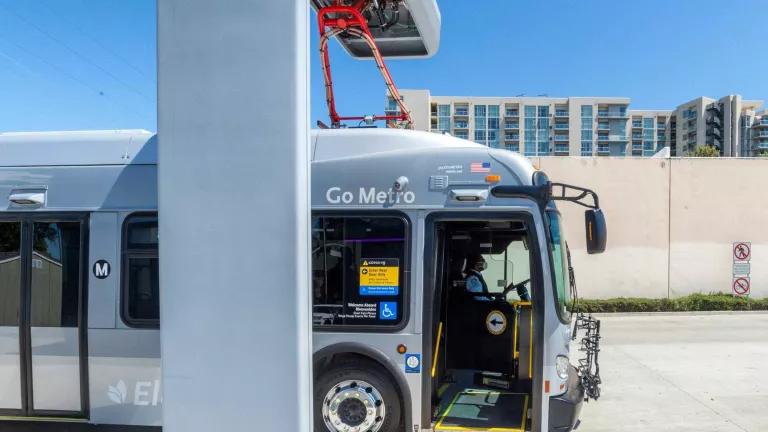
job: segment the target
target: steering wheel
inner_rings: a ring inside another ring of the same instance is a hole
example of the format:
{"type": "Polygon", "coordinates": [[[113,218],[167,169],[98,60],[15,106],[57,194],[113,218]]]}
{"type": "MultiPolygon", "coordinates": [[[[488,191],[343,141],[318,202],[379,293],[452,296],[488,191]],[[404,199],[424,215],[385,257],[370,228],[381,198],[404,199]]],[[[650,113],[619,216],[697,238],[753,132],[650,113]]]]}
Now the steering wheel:
{"type": "Polygon", "coordinates": [[[511,284],[506,287],[502,294],[503,298],[506,298],[507,294],[513,290],[518,291],[519,291],[519,288],[524,288],[526,284],[530,283],[530,278],[516,284],[511,284]]]}

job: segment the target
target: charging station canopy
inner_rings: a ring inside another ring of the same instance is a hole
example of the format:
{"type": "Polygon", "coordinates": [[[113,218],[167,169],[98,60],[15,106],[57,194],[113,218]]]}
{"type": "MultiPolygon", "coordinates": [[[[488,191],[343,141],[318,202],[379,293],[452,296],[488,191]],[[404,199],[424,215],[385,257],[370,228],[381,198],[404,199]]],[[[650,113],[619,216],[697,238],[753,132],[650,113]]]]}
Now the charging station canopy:
{"type": "MultiPolygon", "coordinates": [[[[363,13],[371,33],[382,56],[390,58],[421,57],[430,57],[438,51],[440,39],[441,17],[436,0],[311,0],[312,5],[315,10],[334,5],[357,6],[361,4],[366,5],[363,13]]],[[[360,59],[369,59],[375,57],[367,43],[359,38],[342,34],[336,37],[340,43],[351,56],[360,59]]]]}

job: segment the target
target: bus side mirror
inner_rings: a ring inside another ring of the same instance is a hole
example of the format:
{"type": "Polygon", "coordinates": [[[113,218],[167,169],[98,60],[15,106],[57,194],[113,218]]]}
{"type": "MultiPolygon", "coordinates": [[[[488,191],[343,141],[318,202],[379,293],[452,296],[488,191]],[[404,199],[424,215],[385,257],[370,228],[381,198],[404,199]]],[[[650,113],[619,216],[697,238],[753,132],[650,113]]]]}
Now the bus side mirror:
{"type": "Polygon", "coordinates": [[[586,245],[588,254],[596,254],[604,252],[606,248],[607,238],[607,230],[605,217],[601,209],[590,209],[585,212],[586,245]]]}

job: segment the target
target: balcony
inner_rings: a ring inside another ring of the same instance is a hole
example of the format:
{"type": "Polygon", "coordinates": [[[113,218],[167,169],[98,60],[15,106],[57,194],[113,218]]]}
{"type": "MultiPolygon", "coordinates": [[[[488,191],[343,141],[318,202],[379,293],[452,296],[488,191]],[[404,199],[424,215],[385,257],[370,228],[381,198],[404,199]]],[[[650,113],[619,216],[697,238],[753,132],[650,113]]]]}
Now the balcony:
{"type": "Polygon", "coordinates": [[[567,142],[569,138],[568,135],[557,135],[557,133],[554,137],[554,140],[557,141],[565,141],[567,142]]]}
{"type": "Polygon", "coordinates": [[[643,135],[639,133],[633,133],[632,135],[632,139],[636,139],[641,140],[643,139],[643,135]]]}
{"type": "Polygon", "coordinates": [[[519,129],[519,123],[505,122],[504,125],[504,129],[513,130],[519,129]]]}
{"type": "Polygon", "coordinates": [[[558,118],[565,118],[569,117],[569,112],[565,110],[556,110],[554,116],[558,118]]]}
{"type": "Polygon", "coordinates": [[[641,151],[643,150],[643,146],[642,142],[633,142],[632,145],[632,150],[635,151],[641,151]]]}
{"type": "Polygon", "coordinates": [[[758,150],[768,150],[768,141],[764,142],[760,142],[753,145],[753,149],[758,150]]]}
{"type": "Polygon", "coordinates": [[[663,123],[658,123],[657,126],[657,130],[662,131],[666,130],[666,125],[662,124],[663,123]]]}
{"type": "Polygon", "coordinates": [[[457,129],[468,129],[468,122],[466,121],[455,121],[454,124],[454,128],[457,129]]]}
{"type": "Polygon", "coordinates": [[[605,145],[598,145],[597,154],[600,156],[606,156],[610,155],[610,150],[609,146],[605,145]]]}
{"type": "Polygon", "coordinates": [[[554,149],[555,155],[568,155],[569,153],[569,148],[567,144],[556,144],[554,149]]]}
{"type": "Polygon", "coordinates": [[[599,123],[597,129],[599,131],[609,131],[610,129],[610,125],[606,123],[599,123]]]}
{"type": "Polygon", "coordinates": [[[506,134],[505,133],[504,138],[506,141],[519,141],[520,137],[520,135],[518,134],[506,134]]]}
{"type": "Polygon", "coordinates": [[[762,118],[754,124],[754,128],[755,127],[761,128],[768,127],[768,118],[762,118]]]}
{"type": "Polygon", "coordinates": [[[557,130],[569,130],[569,124],[567,123],[557,123],[554,125],[554,129],[557,130]]]}
{"type": "Polygon", "coordinates": [[[456,108],[454,112],[454,116],[467,116],[469,115],[469,111],[468,108],[456,108]]]}
{"type": "Polygon", "coordinates": [[[758,131],[753,134],[753,137],[758,138],[768,138],[768,131],[758,131]]]}
{"type": "Polygon", "coordinates": [[[617,135],[599,135],[598,138],[598,142],[626,142],[628,141],[626,137],[625,136],[617,135]]]}
{"type": "Polygon", "coordinates": [[[509,109],[505,110],[505,117],[519,117],[519,110],[512,110],[509,109]]]}
{"type": "Polygon", "coordinates": [[[620,119],[625,119],[628,117],[626,111],[598,111],[598,118],[620,119]]]}

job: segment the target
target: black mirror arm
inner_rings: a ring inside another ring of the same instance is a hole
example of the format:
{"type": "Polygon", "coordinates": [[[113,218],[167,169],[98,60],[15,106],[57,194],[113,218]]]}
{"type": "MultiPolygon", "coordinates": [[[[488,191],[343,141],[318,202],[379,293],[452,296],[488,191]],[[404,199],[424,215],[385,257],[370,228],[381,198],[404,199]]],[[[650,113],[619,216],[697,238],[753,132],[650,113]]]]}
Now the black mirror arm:
{"type": "Polygon", "coordinates": [[[592,209],[600,209],[598,195],[593,191],[589,189],[562,183],[551,183],[552,189],[552,199],[558,201],[568,201],[592,209]],[[575,196],[566,196],[566,190],[578,192],[579,194],[575,196]],[[583,200],[588,197],[592,197],[593,205],[583,201],[583,200]],[[555,194],[555,188],[559,188],[559,194],[555,194]]]}

